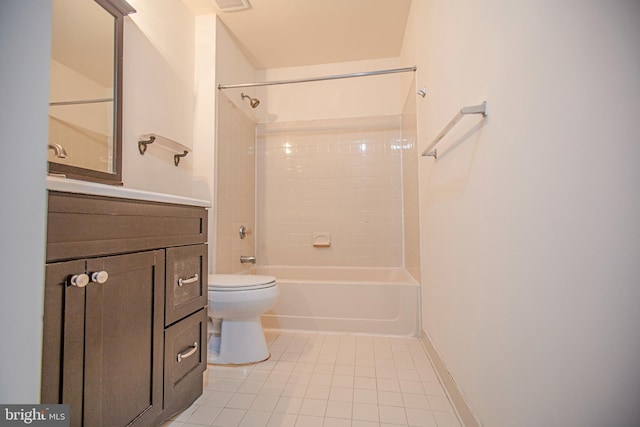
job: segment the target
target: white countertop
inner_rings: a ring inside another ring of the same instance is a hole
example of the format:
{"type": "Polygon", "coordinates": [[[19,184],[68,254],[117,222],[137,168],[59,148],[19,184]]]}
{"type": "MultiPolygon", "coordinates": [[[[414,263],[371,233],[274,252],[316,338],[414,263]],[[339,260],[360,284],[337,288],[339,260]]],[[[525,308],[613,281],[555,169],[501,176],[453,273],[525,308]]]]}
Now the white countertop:
{"type": "Polygon", "coordinates": [[[67,192],[72,193],[124,198],[128,199],[188,205],[203,207],[211,207],[211,202],[207,200],[153,192],[90,182],[51,176],[47,176],[47,189],[53,191],[67,192]]]}

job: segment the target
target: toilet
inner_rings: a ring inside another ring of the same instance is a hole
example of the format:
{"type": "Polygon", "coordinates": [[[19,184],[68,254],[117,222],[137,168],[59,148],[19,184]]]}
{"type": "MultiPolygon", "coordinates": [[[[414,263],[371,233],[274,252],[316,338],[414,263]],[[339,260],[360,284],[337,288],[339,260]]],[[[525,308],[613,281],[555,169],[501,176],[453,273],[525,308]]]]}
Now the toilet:
{"type": "Polygon", "coordinates": [[[260,318],[262,314],[274,307],[280,293],[275,277],[262,275],[220,274],[209,274],[208,282],[208,363],[215,364],[245,364],[263,361],[270,357],[260,318]]]}

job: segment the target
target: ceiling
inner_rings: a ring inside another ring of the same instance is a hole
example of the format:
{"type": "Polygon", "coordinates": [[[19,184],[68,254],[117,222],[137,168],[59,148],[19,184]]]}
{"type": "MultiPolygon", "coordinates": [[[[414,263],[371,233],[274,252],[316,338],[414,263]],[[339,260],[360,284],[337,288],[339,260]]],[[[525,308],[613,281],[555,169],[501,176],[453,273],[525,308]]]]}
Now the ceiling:
{"type": "Polygon", "coordinates": [[[249,0],[252,8],[240,11],[223,12],[218,9],[214,0],[181,0],[197,15],[215,13],[233,34],[247,57],[257,69],[278,68],[395,57],[399,56],[411,0],[249,0]]]}

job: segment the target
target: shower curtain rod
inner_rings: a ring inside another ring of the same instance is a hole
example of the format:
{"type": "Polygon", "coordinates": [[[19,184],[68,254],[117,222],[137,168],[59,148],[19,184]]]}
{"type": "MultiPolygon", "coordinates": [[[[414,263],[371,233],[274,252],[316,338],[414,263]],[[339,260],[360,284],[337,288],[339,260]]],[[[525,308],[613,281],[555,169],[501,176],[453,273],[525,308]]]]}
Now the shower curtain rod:
{"type": "Polygon", "coordinates": [[[296,79],[264,82],[260,82],[237,84],[218,84],[218,90],[237,88],[241,88],[276,85],[310,82],[319,81],[341,79],[367,76],[396,73],[409,72],[415,72],[417,68],[414,65],[413,67],[383,70],[363,72],[328,76],[296,79]]]}

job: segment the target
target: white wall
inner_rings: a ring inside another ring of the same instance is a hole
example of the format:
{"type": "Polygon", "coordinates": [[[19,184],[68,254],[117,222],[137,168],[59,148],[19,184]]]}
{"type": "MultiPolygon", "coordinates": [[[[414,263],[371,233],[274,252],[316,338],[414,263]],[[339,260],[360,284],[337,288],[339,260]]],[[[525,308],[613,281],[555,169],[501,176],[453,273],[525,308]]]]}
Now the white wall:
{"type": "Polygon", "coordinates": [[[0,193],[2,200],[0,228],[1,244],[0,268],[3,273],[0,304],[0,400],[3,404],[14,403],[38,403],[40,396],[40,378],[42,330],[46,206],[45,199],[47,120],[49,93],[49,66],[51,35],[51,1],[0,1],[0,90],[3,107],[0,116],[0,140],[7,154],[0,170],[0,193]]]}
{"type": "Polygon", "coordinates": [[[632,0],[611,2],[597,0],[556,2],[494,0],[490,2],[413,0],[404,59],[414,59],[418,67],[417,86],[426,85],[429,95],[418,103],[418,132],[421,150],[428,145],[460,107],[488,100],[489,116],[481,126],[477,117],[466,117],[440,145],[441,159],[420,158],[420,186],[423,326],[479,419],[487,426],[631,426],[640,423],[640,311],[636,305],[640,299],[640,190],[640,147],[636,123],[640,105],[640,3],[632,0]]]}
{"type": "MultiPolygon", "coordinates": [[[[379,116],[396,115],[402,111],[402,97],[399,88],[402,73],[295,84],[269,86],[254,88],[255,95],[262,101],[256,112],[259,122],[264,123],[379,116]]],[[[399,58],[386,58],[383,59],[261,70],[257,74],[258,81],[272,81],[318,77],[398,68],[399,58]]]]}
{"type": "MultiPolygon", "coordinates": [[[[217,84],[231,84],[252,82],[256,80],[256,70],[245,56],[233,37],[221,21],[218,21],[216,27],[216,72],[217,84]]],[[[251,109],[247,100],[241,99],[241,93],[243,92],[255,97],[254,89],[227,89],[223,91],[229,99],[251,117],[254,117],[255,110],[251,109]]],[[[218,95],[219,91],[215,93],[218,95]]]]}
{"type": "Polygon", "coordinates": [[[195,65],[195,18],[188,8],[179,0],[154,1],[150,0],[130,0],[130,4],[138,11],[125,19],[124,39],[123,126],[123,180],[126,187],[186,196],[192,196],[193,168],[193,158],[203,153],[195,151],[181,160],[179,167],[174,166],[173,152],[158,146],[150,145],[144,156],[140,155],[137,142],[139,134],[156,133],[190,147],[194,147],[195,65]]]}
{"type": "MultiPolygon", "coordinates": [[[[195,96],[194,119],[194,142],[192,195],[197,198],[214,201],[215,167],[215,129],[216,60],[216,17],[212,15],[196,16],[195,57],[195,96]]],[[[215,226],[212,206],[208,212],[209,270],[214,269],[215,226]]]]}

